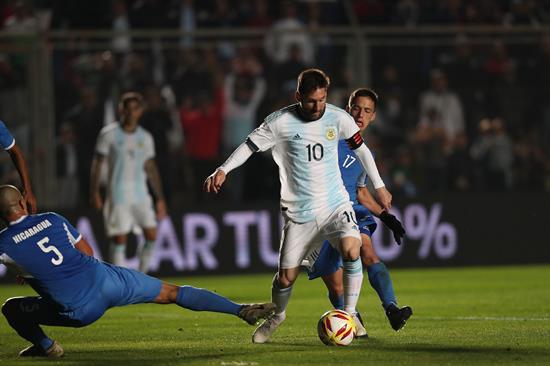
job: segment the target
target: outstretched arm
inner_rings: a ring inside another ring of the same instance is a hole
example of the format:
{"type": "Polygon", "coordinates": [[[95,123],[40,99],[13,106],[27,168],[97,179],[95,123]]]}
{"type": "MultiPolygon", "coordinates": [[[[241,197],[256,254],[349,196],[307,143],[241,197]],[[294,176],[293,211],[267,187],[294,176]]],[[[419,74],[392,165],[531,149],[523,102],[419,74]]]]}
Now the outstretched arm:
{"type": "Polygon", "coordinates": [[[32,190],[27,166],[22,152],[18,145],[14,143],[13,147],[7,150],[20,176],[23,186],[24,191],[23,195],[29,209],[32,214],[36,213],[36,199],[32,190]]]}
{"type": "Polygon", "coordinates": [[[386,188],[384,183],[380,175],[371,152],[367,146],[365,145],[358,131],[357,133],[350,138],[346,140],[351,149],[353,149],[363,166],[363,168],[367,173],[373,184],[379,201],[383,207],[388,211],[391,205],[392,196],[386,188]]]}
{"type": "Polygon", "coordinates": [[[216,169],[217,170],[205,179],[204,186],[204,190],[209,193],[218,193],[226,178],[226,176],[229,172],[245,163],[254,152],[258,150],[252,142],[249,139],[240,145],[220,167],[216,169]]]}
{"type": "Polygon", "coordinates": [[[101,170],[103,163],[105,159],[105,156],[99,154],[95,154],[92,162],[90,180],[90,201],[93,208],[97,209],[101,209],[103,205],[103,201],[100,193],[99,186],[101,170]]]}
{"type": "Polygon", "coordinates": [[[371,213],[378,217],[384,209],[378,203],[375,198],[374,198],[366,187],[358,187],[357,192],[357,201],[362,205],[369,209],[371,213]]]}
{"type": "Polygon", "coordinates": [[[158,218],[160,219],[166,216],[167,209],[162,188],[162,183],[158,169],[154,158],[149,158],[145,163],[145,169],[148,180],[156,200],[156,209],[158,218]]]}

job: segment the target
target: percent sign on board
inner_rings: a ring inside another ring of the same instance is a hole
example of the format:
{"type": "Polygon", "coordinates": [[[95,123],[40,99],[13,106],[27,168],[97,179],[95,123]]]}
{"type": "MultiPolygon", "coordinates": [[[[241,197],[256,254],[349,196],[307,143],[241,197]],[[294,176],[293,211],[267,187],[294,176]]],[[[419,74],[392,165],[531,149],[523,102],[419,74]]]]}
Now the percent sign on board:
{"type": "Polygon", "coordinates": [[[412,204],[407,207],[404,212],[404,223],[407,233],[408,238],[414,240],[420,240],[420,244],[417,256],[421,259],[427,258],[432,250],[437,257],[443,259],[447,259],[453,257],[457,250],[458,244],[456,228],[452,224],[445,222],[441,222],[442,203],[434,203],[429,211],[422,205],[418,204],[412,204]]]}

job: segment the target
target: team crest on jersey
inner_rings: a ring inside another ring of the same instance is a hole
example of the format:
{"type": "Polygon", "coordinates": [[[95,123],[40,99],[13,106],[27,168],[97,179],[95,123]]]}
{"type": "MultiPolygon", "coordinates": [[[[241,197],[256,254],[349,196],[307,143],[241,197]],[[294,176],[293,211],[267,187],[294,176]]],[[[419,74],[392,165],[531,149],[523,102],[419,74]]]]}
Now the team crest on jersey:
{"type": "Polygon", "coordinates": [[[334,128],[332,127],[328,127],[326,131],[326,137],[328,140],[332,140],[336,138],[336,132],[334,128]]]}

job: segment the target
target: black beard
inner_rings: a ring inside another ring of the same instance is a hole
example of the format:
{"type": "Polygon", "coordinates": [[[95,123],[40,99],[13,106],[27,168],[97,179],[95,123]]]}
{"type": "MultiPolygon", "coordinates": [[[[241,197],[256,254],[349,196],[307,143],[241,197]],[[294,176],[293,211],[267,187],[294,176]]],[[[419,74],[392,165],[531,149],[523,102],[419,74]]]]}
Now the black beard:
{"type": "Polygon", "coordinates": [[[298,108],[297,108],[299,116],[304,120],[307,121],[314,121],[318,120],[323,116],[326,109],[326,106],[323,110],[318,118],[313,118],[309,115],[305,113],[302,107],[298,103],[298,108]]]}

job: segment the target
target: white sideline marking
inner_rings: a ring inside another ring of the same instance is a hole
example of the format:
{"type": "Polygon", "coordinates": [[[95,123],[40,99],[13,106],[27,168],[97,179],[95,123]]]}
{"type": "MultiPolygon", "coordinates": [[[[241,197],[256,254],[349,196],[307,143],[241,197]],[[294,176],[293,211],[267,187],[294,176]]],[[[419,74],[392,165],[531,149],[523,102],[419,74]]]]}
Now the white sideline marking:
{"type": "Polygon", "coordinates": [[[489,317],[469,316],[447,317],[434,317],[414,316],[411,318],[417,318],[429,320],[456,320],[479,321],[493,320],[497,321],[550,321],[550,317],[489,317]]]}

